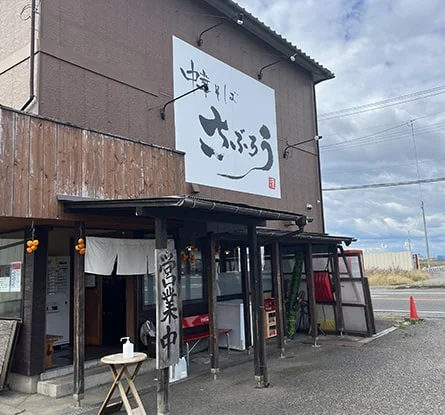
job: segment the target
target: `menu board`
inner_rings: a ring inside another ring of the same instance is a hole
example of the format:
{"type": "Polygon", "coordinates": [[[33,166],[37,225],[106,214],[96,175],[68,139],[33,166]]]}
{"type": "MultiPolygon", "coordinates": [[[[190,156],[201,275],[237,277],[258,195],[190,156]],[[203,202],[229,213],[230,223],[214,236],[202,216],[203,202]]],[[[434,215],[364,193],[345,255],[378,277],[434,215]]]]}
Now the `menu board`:
{"type": "Polygon", "coordinates": [[[20,262],[12,262],[11,264],[10,277],[10,292],[21,292],[21,281],[22,263],[20,262]]]}
{"type": "Polygon", "coordinates": [[[0,265],[0,292],[21,292],[21,281],[22,263],[18,261],[19,262],[13,262],[7,265],[0,265]]]}
{"type": "Polygon", "coordinates": [[[10,282],[10,278],[8,277],[0,277],[0,292],[9,292],[10,282]]]}
{"type": "Polygon", "coordinates": [[[49,295],[64,294],[69,293],[69,289],[68,285],[69,279],[69,261],[65,258],[54,257],[49,259],[48,264],[47,272],[48,276],[47,294],[49,295]]]}

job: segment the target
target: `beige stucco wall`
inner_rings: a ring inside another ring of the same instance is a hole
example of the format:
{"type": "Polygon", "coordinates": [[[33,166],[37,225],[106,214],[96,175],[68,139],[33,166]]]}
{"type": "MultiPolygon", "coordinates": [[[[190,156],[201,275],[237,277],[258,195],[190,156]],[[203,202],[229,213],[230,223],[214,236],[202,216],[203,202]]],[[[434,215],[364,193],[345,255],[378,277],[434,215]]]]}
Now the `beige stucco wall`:
{"type": "MultiPolygon", "coordinates": [[[[176,36],[194,46],[200,32],[218,22],[216,11],[195,0],[135,0],[121,1],[97,0],[93,2],[84,0],[45,0],[41,6],[41,63],[39,113],[76,124],[139,139],[173,148],[175,144],[174,118],[170,115],[165,122],[159,118],[159,108],[172,97],[173,85],[172,62],[172,35],[176,36]]],[[[313,92],[310,75],[291,66],[290,62],[283,62],[264,71],[263,83],[275,89],[282,199],[276,199],[200,186],[199,197],[226,200],[270,208],[309,214],[316,219],[308,229],[319,232],[322,228],[320,197],[317,157],[294,149],[289,159],[283,159],[282,155],[286,142],[293,143],[315,136],[313,92]],[[305,209],[308,202],[315,208],[309,212],[305,209]]],[[[205,35],[203,51],[255,78],[261,67],[277,59],[277,53],[235,24],[224,24],[205,35]]],[[[315,152],[315,143],[309,143],[302,148],[315,152]]]]}
{"type": "Polygon", "coordinates": [[[25,20],[30,14],[30,9],[25,9],[21,16],[21,12],[25,6],[30,4],[30,0],[0,0],[0,7],[0,51],[0,104],[15,108],[20,108],[27,100],[29,96],[29,63],[30,41],[30,19],[25,20]]]}

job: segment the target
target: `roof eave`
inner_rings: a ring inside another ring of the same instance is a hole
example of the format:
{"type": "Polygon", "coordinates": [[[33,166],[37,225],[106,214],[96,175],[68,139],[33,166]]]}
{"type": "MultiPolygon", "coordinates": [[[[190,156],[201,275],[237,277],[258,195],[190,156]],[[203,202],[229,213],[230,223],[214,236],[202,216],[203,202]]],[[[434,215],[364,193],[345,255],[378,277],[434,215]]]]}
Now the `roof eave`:
{"type": "Polygon", "coordinates": [[[129,199],[107,200],[85,198],[63,195],[57,195],[58,201],[62,203],[68,211],[92,211],[102,209],[133,209],[141,212],[145,209],[171,208],[191,210],[195,209],[219,214],[240,216],[261,222],[269,220],[304,222],[308,220],[306,215],[296,213],[280,211],[233,203],[209,200],[186,196],[170,196],[154,198],[138,199],[129,199]]]}
{"type": "Polygon", "coordinates": [[[290,56],[295,55],[295,63],[311,74],[314,83],[318,84],[323,81],[331,79],[335,77],[334,73],[321,65],[274,31],[246,10],[231,0],[203,0],[223,14],[230,18],[234,16],[238,13],[244,13],[244,19],[243,28],[251,33],[285,56],[290,56]]]}

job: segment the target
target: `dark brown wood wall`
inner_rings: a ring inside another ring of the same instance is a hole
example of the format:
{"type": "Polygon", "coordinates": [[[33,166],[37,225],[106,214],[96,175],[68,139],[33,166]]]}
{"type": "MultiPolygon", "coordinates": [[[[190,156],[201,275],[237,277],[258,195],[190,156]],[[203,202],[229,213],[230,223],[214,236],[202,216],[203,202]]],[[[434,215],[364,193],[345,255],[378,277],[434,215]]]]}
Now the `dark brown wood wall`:
{"type": "Polygon", "coordinates": [[[37,218],[63,218],[64,214],[56,199],[58,194],[91,198],[110,199],[143,198],[185,194],[184,155],[173,151],[79,128],[13,111],[0,107],[0,206],[0,216],[30,217],[37,218]]]}

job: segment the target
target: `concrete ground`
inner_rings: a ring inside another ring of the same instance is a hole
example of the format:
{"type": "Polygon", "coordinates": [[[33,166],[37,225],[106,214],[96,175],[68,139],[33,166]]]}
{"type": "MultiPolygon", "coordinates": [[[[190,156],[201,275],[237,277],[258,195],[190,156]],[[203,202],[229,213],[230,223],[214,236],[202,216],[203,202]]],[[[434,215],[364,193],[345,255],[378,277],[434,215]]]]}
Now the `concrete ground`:
{"type": "MultiPolygon", "coordinates": [[[[208,371],[208,359],[205,354],[196,355],[190,369],[191,376],[188,380],[170,385],[170,414],[192,415],[209,414],[305,414],[329,415],[368,414],[445,414],[445,358],[442,343],[445,332],[445,320],[428,320],[418,324],[397,329],[370,342],[355,338],[340,339],[335,336],[320,340],[321,347],[315,348],[303,342],[305,335],[286,344],[286,358],[280,359],[274,343],[268,343],[269,388],[257,388],[254,381],[252,356],[241,352],[233,352],[229,355],[221,348],[221,371],[215,382],[208,371]]],[[[26,395],[9,392],[0,393],[0,415],[24,414],[29,415],[96,414],[100,403],[106,393],[107,387],[88,391],[82,408],[75,408],[71,397],[55,399],[34,395],[26,395]]],[[[156,414],[155,372],[137,379],[147,414],[156,414]]],[[[391,326],[393,322],[379,322],[379,327],[391,326]]]]}

